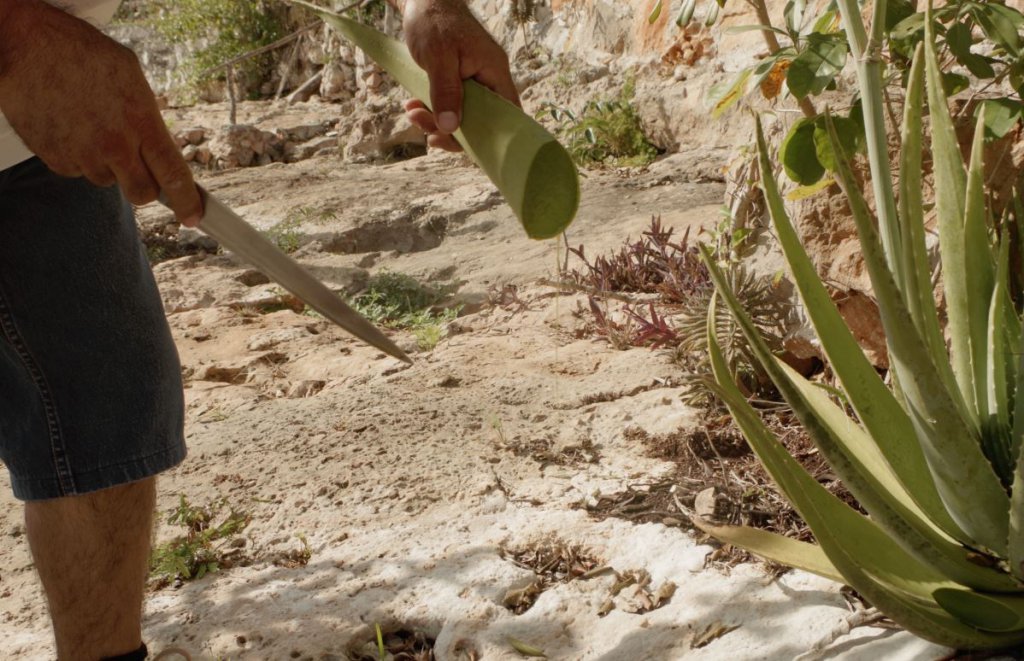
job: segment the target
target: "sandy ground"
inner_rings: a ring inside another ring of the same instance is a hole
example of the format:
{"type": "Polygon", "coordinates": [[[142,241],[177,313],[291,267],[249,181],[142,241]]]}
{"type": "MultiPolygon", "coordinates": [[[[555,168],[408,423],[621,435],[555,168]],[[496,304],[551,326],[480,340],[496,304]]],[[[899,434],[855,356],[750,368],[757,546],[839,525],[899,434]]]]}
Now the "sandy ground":
{"type": "MultiPolygon", "coordinates": [[[[434,639],[437,659],[518,659],[513,639],[541,649],[550,659],[795,659],[847,619],[850,609],[838,585],[797,571],[773,579],[758,563],[725,570],[705,565],[711,549],[672,520],[637,525],[621,518],[594,519],[584,506],[601,496],[644,487],[672,470],[671,463],[648,457],[628,428],[659,434],[701,425],[700,414],[680,403],[679,370],[660,352],[643,349],[620,351],[577,332],[587,319],[576,312],[586,298],[541,284],[555,275],[563,253],[556,242],[530,242],[484,176],[455,157],[434,155],[382,166],[343,166],[333,158],[202,175],[202,182],[260,228],[299,217],[300,259],[338,290],[356,291],[369,274],[385,268],[436,282],[457,283],[466,310],[432,351],[418,351],[410,367],[361,345],[317,317],[285,310],[265,312],[280,292],[228,256],[188,256],[156,267],[186,376],[188,460],[160,481],[161,518],[185,495],[194,505],[220,501],[252,516],[251,524],[235,540],[237,565],[195,581],[152,589],[145,608],[145,635],[154,650],[180,644],[201,659],[343,659],[372,640],[374,628],[416,630],[434,639]],[[576,549],[604,573],[551,585],[520,615],[504,607],[509,592],[533,584],[535,573],[512,561],[550,546],[576,549]],[[618,578],[631,572],[644,580],[616,591],[618,578]]],[[[633,176],[594,173],[584,180],[584,205],[568,239],[595,256],[642,232],[654,213],[676,229],[713,225],[718,219],[722,185],[689,183],[688,157],[677,155],[633,176]]],[[[54,656],[43,602],[25,542],[21,516],[3,475],[0,479],[0,652],[5,658],[44,659],[54,656]]],[[[812,658],[934,660],[949,652],[895,629],[858,628],[812,658]]],[[[160,209],[147,207],[139,216],[150,225],[167,219],[160,209]]],[[[181,529],[161,523],[157,542],[171,540],[181,529]]],[[[410,333],[395,334],[402,347],[417,348],[410,333]]]]}

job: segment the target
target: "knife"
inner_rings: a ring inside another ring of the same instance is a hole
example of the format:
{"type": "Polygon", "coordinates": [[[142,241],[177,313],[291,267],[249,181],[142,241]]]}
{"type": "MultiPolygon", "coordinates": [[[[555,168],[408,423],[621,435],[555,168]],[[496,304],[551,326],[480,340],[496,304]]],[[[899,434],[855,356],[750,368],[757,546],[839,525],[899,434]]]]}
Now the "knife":
{"type": "MultiPolygon", "coordinates": [[[[402,361],[411,364],[412,360],[383,333],[346,303],[304,268],[281,250],[258,231],[202,187],[197,185],[203,202],[204,216],[197,227],[222,245],[253,265],[292,294],[336,324],[359,339],[402,361]]],[[[166,205],[166,199],[161,194],[160,201],[166,205]]]]}

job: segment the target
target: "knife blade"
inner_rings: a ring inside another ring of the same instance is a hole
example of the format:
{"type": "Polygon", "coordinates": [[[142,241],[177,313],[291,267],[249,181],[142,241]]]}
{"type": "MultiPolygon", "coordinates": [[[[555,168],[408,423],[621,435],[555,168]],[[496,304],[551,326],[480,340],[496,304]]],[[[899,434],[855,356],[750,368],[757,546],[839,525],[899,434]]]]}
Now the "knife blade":
{"type": "Polygon", "coordinates": [[[391,356],[410,364],[412,360],[382,332],[352,308],[304,268],[223,203],[202,187],[197,185],[204,204],[204,215],[197,228],[213,238],[220,244],[257,268],[292,294],[336,324],[359,339],[391,356]]]}

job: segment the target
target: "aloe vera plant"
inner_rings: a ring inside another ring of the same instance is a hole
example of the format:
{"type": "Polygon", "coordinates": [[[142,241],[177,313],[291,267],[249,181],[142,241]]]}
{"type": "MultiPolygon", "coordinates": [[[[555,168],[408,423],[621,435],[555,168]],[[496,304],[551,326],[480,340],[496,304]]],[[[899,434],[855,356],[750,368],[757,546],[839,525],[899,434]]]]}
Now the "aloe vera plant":
{"type": "Polygon", "coordinates": [[[699,523],[714,535],[766,557],[849,584],[896,622],[924,638],[961,649],[1000,648],[1024,642],[1024,389],[1022,313],[1010,293],[1009,252],[1012,233],[999,230],[986,206],[982,166],[984,111],[979,117],[969,165],[962,160],[944,92],[930,16],[911,71],[903,122],[898,186],[893,186],[881,102],[880,21],[885,15],[885,0],[874,3],[872,34],[866,32],[855,0],[839,0],[864,104],[876,215],[872,216],[832,123],[827,122],[839,180],[849,200],[887,338],[893,386],[887,387],[859,348],[813,267],[784,208],[761,127],[757,126],[762,185],[777,235],[808,313],[855,417],[851,417],[821,390],[777,360],[760,337],[707,249],[702,250],[718,292],[709,312],[709,346],[715,378],[711,386],[726,403],[757,455],[815,534],[817,546],[784,539],[762,531],[699,523]],[[826,491],[784,450],[741,394],[722,356],[714,321],[723,302],[743,329],[757,357],[833,469],[869,514],[865,517],[826,491]],[[927,97],[936,209],[948,322],[944,333],[935,304],[925,240],[922,188],[923,105],[927,97]]]}
{"type": "MultiPolygon", "coordinates": [[[[542,126],[516,106],[474,81],[464,82],[464,99],[462,123],[455,136],[472,160],[479,165],[499,189],[531,238],[544,239],[556,236],[566,229],[575,217],[579,202],[579,176],[575,165],[564,147],[542,126]]],[[[289,0],[294,4],[304,7],[315,13],[340,34],[364,51],[412,95],[429,105],[429,81],[425,72],[415,63],[404,44],[358,22],[302,0],[289,0]]]]}

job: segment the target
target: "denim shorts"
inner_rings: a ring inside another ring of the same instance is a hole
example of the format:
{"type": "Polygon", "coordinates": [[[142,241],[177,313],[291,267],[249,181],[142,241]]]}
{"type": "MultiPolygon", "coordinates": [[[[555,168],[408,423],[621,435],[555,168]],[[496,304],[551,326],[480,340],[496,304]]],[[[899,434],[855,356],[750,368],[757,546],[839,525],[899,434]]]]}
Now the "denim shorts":
{"type": "Polygon", "coordinates": [[[148,260],[138,236],[132,210],[117,187],[99,188],[82,179],[63,178],[53,174],[36,158],[0,172],[0,458],[10,472],[14,495],[21,500],[39,500],[82,494],[150,477],[183,461],[185,454],[183,433],[184,405],[179,361],[148,260]]]}

